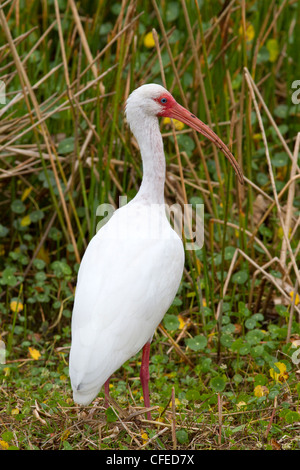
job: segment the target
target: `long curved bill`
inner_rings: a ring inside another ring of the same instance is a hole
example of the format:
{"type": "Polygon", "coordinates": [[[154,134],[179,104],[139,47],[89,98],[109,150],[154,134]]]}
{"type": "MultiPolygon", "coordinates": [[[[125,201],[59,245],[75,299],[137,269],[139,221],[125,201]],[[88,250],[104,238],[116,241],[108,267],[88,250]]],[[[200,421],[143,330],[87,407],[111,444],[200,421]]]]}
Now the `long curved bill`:
{"type": "Polygon", "coordinates": [[[240,183],[240,184],[244,184],[244,179],[242,171],[235,158],[228,148],[220,138],[204,123],[194,115],[182,106],[176,102],[168,112],[168,117],[176,119],[186,124],[206,137],[218,147],[224,154],[228,159],[233,167],[240,183]]]}

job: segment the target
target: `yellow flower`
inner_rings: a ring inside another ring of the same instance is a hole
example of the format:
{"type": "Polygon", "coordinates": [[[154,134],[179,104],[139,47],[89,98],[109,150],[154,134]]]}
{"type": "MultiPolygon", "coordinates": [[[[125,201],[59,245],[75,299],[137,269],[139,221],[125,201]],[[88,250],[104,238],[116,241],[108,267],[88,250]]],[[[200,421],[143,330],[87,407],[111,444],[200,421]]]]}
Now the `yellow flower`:
{"type": "Polygon", "coordinates": [[[38,360],[41,356],[40,352],[36,349],[31,347],[28,348],[30,356],[35,360],[38,360]]]}
{"type": "Polygon", "coordinates": [[[254,394],[256,397],[260,397],[265,396],[269,394],[269,390],[266,386],[258,385],[254,388],[254,394]]]}
{"type": "Polygon", "coordinates": [[[299,304],[300,300],[300,298],[298,294],[296,292],[296,297],[294,291],[291,291],[290,294],[291,300],[294,301],[294,295],[295,297],[295,305],[297,306],[299,304]]]}
{"type": "Polygon", "coordinates": [[[184,127],[184,123],[182,123],[182,122],[175,119],[173,119],[173,120],[175,127],[176,130],[182,130],[184,127]]]}
{"type": "Polygon", "coordinates": [[[146,34],[144,38],[144,46],[148,48],[152,48],[155,47],[155,43],[154,39],[153,34],[154,33],[150,32],[146,34]]]}
{"type": "Polygon", "coordinates": [[[183,329],[184,326],[186,322],[182,316],[181,315],[177,315],[179,316],[177,317],[179,321],[179,329],[183,329]]]}
{"type": "MultiPolygon", "coordinates": [[[[246,26],[245,37],[246,35],[246,40],[247,42],[251,42],[253,39],[255,35],[255,31],[253,25],[250,23],[249,22],[246,26]]],[[[239,34],[242,35],[243,35],[243,26],[240,26],[239,30],[239,34]]]]}
{"type": "Polygon", "coordinates": [[[146,443],[147,442],[149,438],[148,439],[148,435],[147,433],[142,431],[141,436],[141,437],[143,441],[143,443],[146,443]]]}
{"type": "MultiPolygon", "coordinates": [[[[177,398],[175,398],[175,406],[177,406],[181,404],[180,400],[177,398]]],[[[169,404],[169,408],[172,408],[172,405],[173,407],[172,400],[169,404]]]]}
{"type": "MultiPolygon", "coordinates": [[[[184,127],[184,123],[182,123],[182,122],[175,119],[172,119],[173,122],[176,130],[182,130],[184,127]]],[[[163,120],[164,125],[165,124],[169,124],[171,121],[171,119],[167,117],[166,116],[163,120]]]]}
{"type": "Polygon", "coordinates": [[[5,441],[4,440],[0,440],[0,449],[5,450],[7,450],[9,448],[9,444],[5,441]]]}
{"type": "Polygon", "coordinates": [[[30,225],[31,224],[31,220],[29,215],[27,215],[22,218],[20,223],[22,227],[25,227],[30,225]]]}
{"type": "Polygon", "coordinates": [[[18,415],[20,411],[19,410],[18,408],[14,408],[13,410],[12,408],[11,414],[14,415],[18,415]]]}
{"type": "Polygon", "coordinates": [[[288,374],[286,371],[286,366],[285,364],[280,362],[276,362],[275,365],[279,370],[280,371],[279,373],[274,370],[276,369],[271,368],[269,372],[270,372],[270,376],[277,382],[283,382],[288,378],[288,374]]]}
{"type": "Polygon", "coordinates": [[[266,46],[269,52],[269,58],[270,62],[276,62],[277,59],[280,51],[279,49],[279,45],[277,39],[269,39],[266,44],[266,46]]]}
{"type": "Polygon", "coordinates": [[[10,304],[10,308],[13,313],[18,313],[22,311],[23,309],[23,305],[20,301],[13,300],[10,304]]]}

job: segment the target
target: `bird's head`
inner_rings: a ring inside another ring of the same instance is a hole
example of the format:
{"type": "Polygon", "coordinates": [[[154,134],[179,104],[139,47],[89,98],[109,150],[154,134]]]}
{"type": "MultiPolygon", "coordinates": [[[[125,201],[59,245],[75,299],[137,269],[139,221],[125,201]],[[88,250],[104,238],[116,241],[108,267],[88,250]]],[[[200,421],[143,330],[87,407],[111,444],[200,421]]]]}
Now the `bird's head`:
{"type": "Polygon", "coordinates": [[[147,116],[152,117],[167,117],[175,119],[187,125],[203,135],[217,146],[229,160],[235,171],[240,183],[244,184],[243,174],[236,160],[224,142],[204,123],[192,113],[178,103],[170,93],[163,87],[157,84],[145,84],[133,91],[127,100],[125,112],[127,120],[131,127],[141,124],[141,120],[147,116]]]}

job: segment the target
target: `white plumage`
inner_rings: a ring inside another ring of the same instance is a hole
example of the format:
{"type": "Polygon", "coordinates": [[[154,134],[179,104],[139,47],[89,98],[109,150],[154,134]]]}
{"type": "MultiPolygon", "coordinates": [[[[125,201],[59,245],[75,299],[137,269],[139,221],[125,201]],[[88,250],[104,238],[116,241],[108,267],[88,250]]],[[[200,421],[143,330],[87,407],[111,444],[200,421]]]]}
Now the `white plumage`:
{"type": "Polygon", "coordinates": [[[161,239],[147,238],[147,224],[150,211],[146,204],[136,202],[117,210],[109,221],[93,238],[86,251],[79,270],[72,321],[72,345],[70,359],[70,372],[75,402],[85,405],[89,404],[109,377],[126,361],[133,356],[149,341],[175,296],[181,279],[184,257],[183,247],[180,239],[172,230],[164,214],[159,210],[157,216],[161,222],[165,238],[161,239]],[[116,237],[121,223],[126,223],[128,232],[124,238],[116,237]]]}
{"type": "MultiPolygon", "coordinates": [[[[156,328],[173,301],[180,283],[184,264],[184,252],[181,240],[171,227],[165,214],[164,201],[165,164],[162,139],[159,128],[158,116],[176,117],[210,138],[220,147],[219,138],[204,124],[177,103],[169,92],[159,85],[152,84],[142,86],[133,92],[127,100],[126,113],[127,120],[138,142],[141,152],[143,164],[143,178],[140,190],[136,196],[130,203],[116,211],[106,225],[101,228],[88,245],[79,269],[72,319],[72,339],[69,368],[74,400],[79,404],[87,405],[95,398],[103,385],[116,370],[150,341],[156,328]]],[[[142,382],[145,400],[148,393],[148,377],[142,382]]],[[[230,158],[230,152],[222,142],[224,153],[230,158]]]]}

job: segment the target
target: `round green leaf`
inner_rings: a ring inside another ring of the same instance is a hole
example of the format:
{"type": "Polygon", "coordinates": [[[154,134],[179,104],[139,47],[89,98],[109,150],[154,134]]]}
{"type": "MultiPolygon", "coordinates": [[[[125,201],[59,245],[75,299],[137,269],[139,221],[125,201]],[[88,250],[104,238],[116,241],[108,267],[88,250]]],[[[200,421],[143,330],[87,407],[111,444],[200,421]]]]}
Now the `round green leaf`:
{"type": "Polygon", "coordinates": [[[248,272],[243,270],[241,270],[237,272],[232,276],[232,282],[239,284],[244,284],[248,279],[248,272]]]}
{"type": "Polygon", "coordinates": [[[251,329],[255,328],[256,324],[256,322],[255,318],[251,317],[249,318],[245,321],[245,324],[246,328],[251,329]]]}
{"type": "Polygon", "coordinates": [[[50,231],[49,232],[49,238],[55,241],[57,241],[61,239],[62,238],[62,234],[61,231],[60,231],[56,228],[55,227],[51,227],[50,231]]]}
{"type": "Polygon", "coordinates": [[[300,421],[300,415],[299,413],[295,411],[290,410],[286,413],[285,417],[285,421],[290,424],[300,421]]]}
{"type": "Polygon", "coordinates": [[[224,347],[226,347],[230,348],[233,342],[233,341],[232,337],[228,334],[222,334],[220,339],[221,343],[224,347]]]}
{"type": "Polygon", "coordinates": [[[249,343],[244,344],[239,350],[239,352],[241,355],[245,355],[249,353],[251,348],[249,343]]]}
{"type": "Polygon", "coordinates": [[[238,384],[243,382],[243,378],[240,374],[236,373],[233,377],[234,382],[238,384]]]}
{"type": "Polygon", "coordinates": [[[264,346],[262,345],[258,345],[254,346],[251,350],[251,354],[254,356],[252,357],[262,356],[264,352],[264,346]]]}
{"type": "Polygon", "coordinates": [[[233,257],[236,250],[236,248],[232,246],[227,246],[225,249],[225,260],[229,261],[232,260],[233,257]]]}
{"type": "Polygon", "coordinates": [[[17,199],[11,203],[11,209],[14,213],[18,214],[22,214],[25,210],[26,208],[24,204],[21,200],[17,199]]]}
{"type": "Polygon", "coordinates": [[[171,22],[175,21],[178,18],[179,14],[179,4],[176,2],[167,2],[166,5],[166,21],[171,22]]]}
{"type": "Polygon", "coordinates": [[[44,268],[46,265],[45,261],[41,259],[36,258],[33,262],[34,266],[39,270],[45,269],[44,268]]]}
{"type": "Polygon", "coordinates": [[[179,297],[175,297],[172,303],[173,306],[180,306],[182,305],[182,301],[179,297]]]}
{"type": "Polygon", "coordinates": [[[288,163],[288,155],[284,152],[279,152],[278,154],[277,152],[271,160],[272,161],[272,165],[278,168],[286,166],[288,163]]]}
{"type": "Polygon", "coordinates": [[[223,391],[224,390],[226,385],[226,381],[223,376],[216,376],[210,380],[210,385],[213,390],[219,393],[223,391]]]}
{"type": "Polygon", "coordinates": [[[70,153],[74,151],[74,141],[75,141],[74,137],[70,137],[61,141],[58,146],[58,153],[61,154],[66,154],[70,153]]]}
{"type": "Polygon", "coordinates": [[[173,331],[178,329],[180,325],[180,323],[176,315],[168,314],[166,314],[163,321],[164,325],[167,330],[173,331]]]}
{"type": "Polygon", "coordinates": [[[8,234],[9,230],[9,229],[5,227],[1,224],[0,225],[0,237],[4,237],[8,234]]]}
{"type": "Polygon", "coordinates": [[[186,340],[186,343],[188,347],[194,351],[197,351],[202,350],[206,347],[207,343],[207,340],[205,336],[201,335],[198,335],[193,338],[190,338],[186,340]]]}
{"type": "Polygon", "coordinates": [[[182,429],[176,431],[176,436],[177,440],[180,444],[184,444],[188,443],[189,439],[188,438],[188,434],[186,430],[182,429]]]}
{"type": "Polygon", "coordinates": [[[261,330],[255,329],[254,330],[247,332],[246,337],[247,342],[253,345],[256,344],[260,343],[260,342],[264,336],[264,334],[261,330]]]}
{"type": "Polygon", "coordinates": [[[36,222],[44,218],[44,212],[40,210],[36,210],[29,214],[30,218],[30,219],[32,222],[36,222]]]}
{"type": "Polygon", "coordinates": [[[2,273],[2,276],[1,283],[5,285],[11,286],[15,286],[17,283],[17,279],[14,275],[15,269],[11,267],[6,267],[2,273]]]}

